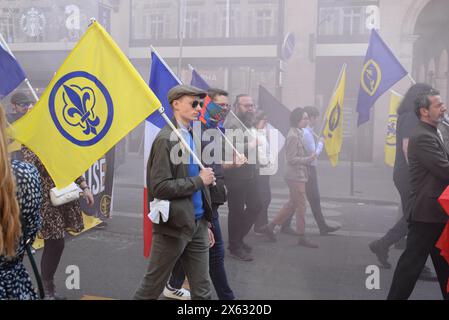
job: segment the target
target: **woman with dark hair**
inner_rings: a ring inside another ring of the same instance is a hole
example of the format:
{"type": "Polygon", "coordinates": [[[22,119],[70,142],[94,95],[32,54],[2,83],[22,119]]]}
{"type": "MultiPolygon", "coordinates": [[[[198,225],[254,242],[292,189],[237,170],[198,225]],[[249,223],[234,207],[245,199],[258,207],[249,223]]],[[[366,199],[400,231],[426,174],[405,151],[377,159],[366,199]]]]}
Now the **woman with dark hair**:
{"type": "Polygon", "coordinates": [[[23,263],[23,259],[27,241],[33,242],[41,225],[41,218],[39,212],[41,200],[41,193],[39,175],[34,166],[14,160],[11,164],[7,150],[6,117],[2,106],[0,105],[0,219],[0,300],[34,300],[38,298],[28,273],[23,263]]]}
{"type": "MultiPolygon", "coordinates": [[[[388,253],[390,246],[396,243],[405,237],[408,231],[408,219],[410,207],[410,179],[409,175],[407,151],[409,139],[415,127],[418,125],[419,121],[414,111],[415,101],[419,95],[432,89],[430,85],[423,83],[417,83],[409,88],[398,109],[398,118],[396,132],[396,155],[393,176],[394,183],[400,195],[403,215],[391,229],[381,238],[369,244],[371,251],[376,254],[377,258],[384,268],[391,268],[391,264],[388,261],[388,253]]],[[[435,278],[429,268],[425,267],[421,276],[422,279],[430,280],[435,278]]]]}
{"type": "Polygon", "coordinates": [[[289,189],[289,200],[270,223],[262,227],[261,231],[273,241],[276,241],[274,230],[277,225],[281,225],[289,218],[292,213],[296,211],[296,230],[299,236],[298,245],[310,248],[318,248],[318,246],[306,239],[305,232],[305,219],[306,205],[305,184],[308,179],[307,165],[316,159],[316,153],[308,156],[303,142],[303,130],[308,124],[308,116],[302,108],[296,108],[291,112],[290,119],[290,128],[285,142],[286,162],[286,172],[285,179],[289,189]]]}
{"type": "MultiPolygon", "coordinates": [[[[23,145],[22,150],[24,161],[34,165],[39,173],[42,192],[41,212],[42,222],[42,226],[38,236],[44,240],[44,247],[41,260],[41,274],[45,296],[44,300],[65,300],[65,297],[56,293],[54,281],[54,277],[64,250],[65,244],[64,238],[67,231],[80,232],[84,229],[82,214],[79,199],[57,207],[53,206],[50,197],[50,190],[56,186],[51,177],[41,161],[31,150],[23,145]]],[[[81,176],[75,181],[79,188],[83,190],[84,198],[91,207],[94,203],[94,199],[86,182],[85,178],[81,176]]]]}

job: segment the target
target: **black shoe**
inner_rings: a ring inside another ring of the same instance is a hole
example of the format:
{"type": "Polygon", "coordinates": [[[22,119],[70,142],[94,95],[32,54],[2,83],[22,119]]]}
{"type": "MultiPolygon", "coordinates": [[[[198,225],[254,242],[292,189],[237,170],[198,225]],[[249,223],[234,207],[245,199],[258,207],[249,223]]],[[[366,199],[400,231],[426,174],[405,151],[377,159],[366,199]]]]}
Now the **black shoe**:
{"type": "Polygon", "coordinates": [[[266,225],[262,227],[261,226],[260,231],[272,242],[276,242],[277,240],[273,230],[271,229],[269,225],[266,225]]]}
{"type": "Polygon", "coordinates": [[[242,243],[241,248],[247,253],[251,253],[253,249],[252,247],[245,243],[242,243]]]}
{"type": "Polygon", "coordinates": [[[382,267],[386,269],[390,269],[391,265],[388,261],[388,253],[389,249],[381,244],[379,240],[378,240],[371,242],[369,245],[370,250],[375,254],[382,267]]]}
{"type": "Polygon", "coordinates": [[[333,227],[329,226],[327,226],[322,229],[320,229],[320,235],[323,236],[328,235],[328,234],[336,231],[340,229],[342,227],[338,226],[333,227]]]}
{"type": "Polygon", "coordinates": [[[426,281],[438,281],[437,277],[431,270],[428,266],[424,266],[424,267],[419,277],[419,280],[426,281]]]}
{"type": "Polygon", "coordinates": [[[253,257],[248,253],[247,253],[241,248],[234,250],[230,250],[230,256],[235,259],[242,261],[253,261],[253,257]]]}
{"type": "Polygon", "coordinates": [[[299,235],[295,230],[290,227],[282,227],[281,229],[281,233],[282,233],[294,236],[299,236],[299,235]]]}

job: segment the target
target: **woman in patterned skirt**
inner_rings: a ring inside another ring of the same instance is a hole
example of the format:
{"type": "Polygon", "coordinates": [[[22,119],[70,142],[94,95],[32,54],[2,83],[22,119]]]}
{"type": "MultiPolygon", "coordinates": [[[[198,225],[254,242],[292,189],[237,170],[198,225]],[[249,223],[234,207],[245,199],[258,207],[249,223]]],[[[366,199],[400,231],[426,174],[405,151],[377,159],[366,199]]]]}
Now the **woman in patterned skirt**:
{"type": "Polygon", "coordinates": [[[6,121],[3,108],[0,104],[0,221],[0,300],[34,300],[38,298],[26,269],[22,263],[27,240],[33,242],[41,224],[41,219],[39,212],[41,201],[39,174],[34,166],[14,160],[10,166],[7,150],[6,121]]]}
{"type": "MultiPolygon", "coordinates": [[[[50,195],[50,190],[56,186],[42,163],[36,155],[26,147],[22,147],[24,161],[31,163],[36,167],[40,175],[42,192],[42,205],[41,209],[42,223],[42,227],[39,233],[39,237],[44,239],[44,248],[41,261],[41,273],[45,294],[45,299],[52,300],[66,299],[60,296],[55,293],[54,277],[64,249],[64,236],[66,231],[81,232],[84,228],[80,204],[78,200],[56,207],[51,204],[50,195]]],[[[85,199],[88,205],[93,205],[94,201],[93,196],[84,178],[80,177],[75,181],[83,191],[85,199]]]]}

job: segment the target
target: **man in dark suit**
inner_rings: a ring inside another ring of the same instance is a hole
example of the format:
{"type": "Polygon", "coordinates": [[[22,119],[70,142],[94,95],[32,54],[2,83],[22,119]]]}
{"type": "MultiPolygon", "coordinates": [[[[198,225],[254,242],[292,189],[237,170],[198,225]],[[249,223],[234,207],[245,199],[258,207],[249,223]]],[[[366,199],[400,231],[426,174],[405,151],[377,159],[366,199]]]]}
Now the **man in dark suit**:
{"type": "Polygon", "coordinates": [[[420,121],[410,139],[408,149],[409,168],[410,172],[411,192],[409,228],[407,240],[407,246],[400,258],[395,271],[391,287],[388,296],[388,300],[403,299],[408,299],[425,264],[430,253],[435,268],[444,300],[449,300],[449,294],[445,291],[449,275],[449,266],[435,246],[448,220],[448,216],[439,204],[437,199],[449,184],[449,154],[443,143],[441,135],[437,129],[438,124],[442,121],[446,108],[441,99],[439,92],[433,88],[419,95],[415,103],[415,112],[420,121]]]}

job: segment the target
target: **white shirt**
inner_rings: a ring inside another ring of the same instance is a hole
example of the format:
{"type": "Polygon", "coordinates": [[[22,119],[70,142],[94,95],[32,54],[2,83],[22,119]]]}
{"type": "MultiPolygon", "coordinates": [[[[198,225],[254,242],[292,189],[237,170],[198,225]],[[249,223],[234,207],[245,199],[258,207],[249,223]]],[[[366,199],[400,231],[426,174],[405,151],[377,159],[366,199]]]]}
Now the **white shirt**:
{"type": "Polygon", "coordinates": [[[273,155],[269,152],[271,151],[270,146],[268,139],[267,133],[267,129],[258,130],[254,128],[251,128],[252,133],[256,136],[258,140],[258,144],[257,149],[259,162],[262,169],[260,173],[264,175],[272,175],[276,174],[278,166],[277,165],[275,155],[273,155]]]}
{"type": "MultiPolygon", "coordinates": [[[[316,153],[317,157],[318,158],[321,153],[323,149],[323,143],[320,141],[317,146],[316,143],[313,132],[313,128],[309,127],[307,127],[303,129],[303,140],[306,151],[308,156],[313,155],[311,154],[316,153]]],[[[309,165],[316,166],[317,166],[317,160],[315,160],[309,165]]]]}

